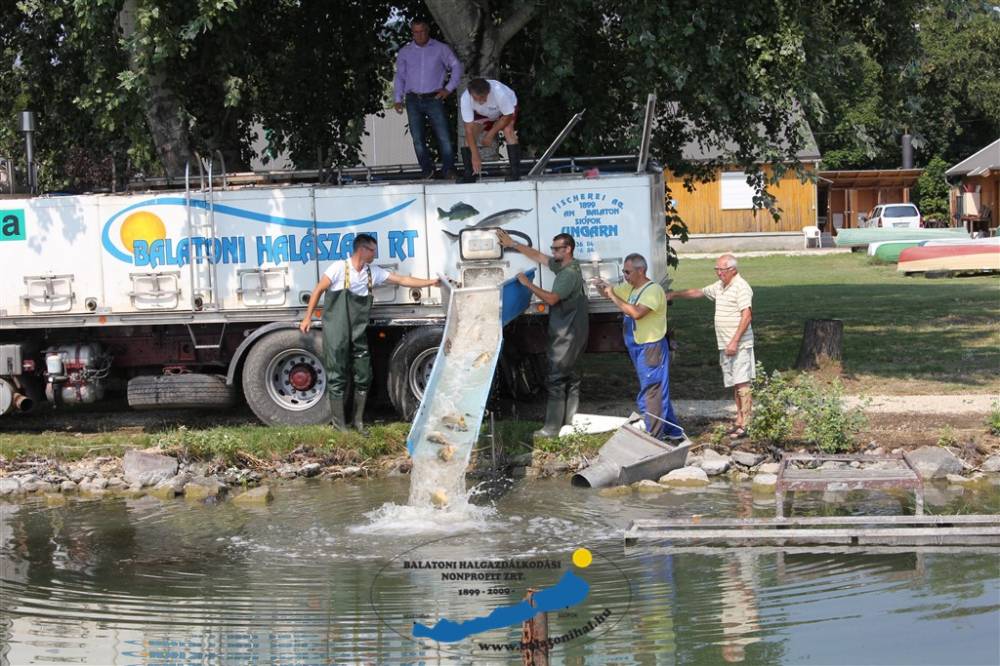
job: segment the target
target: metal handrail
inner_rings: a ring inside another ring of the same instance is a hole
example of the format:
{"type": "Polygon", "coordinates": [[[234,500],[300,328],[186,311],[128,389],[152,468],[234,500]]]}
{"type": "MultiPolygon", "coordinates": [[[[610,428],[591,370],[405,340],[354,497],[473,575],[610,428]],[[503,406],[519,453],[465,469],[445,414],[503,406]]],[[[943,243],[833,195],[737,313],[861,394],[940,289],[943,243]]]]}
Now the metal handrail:
{"type": "Polygon", "coordinates": [[[645,172],[650,153],[652,126],[655,116],[655,109],[657,97],[653,92],[648,95],[644,116],[639,153],[636,168],[636,173],[640,174],[645,172]]]}
{"type": "Polygon", "coordinates": [[[561,145],[582,118],[586,108],[573,116],[568,122],[539,159],[535,163],[527,175],[530,176],[536,176],[543,172],[546,166],[552,158],[555,152],[561,145]]]}

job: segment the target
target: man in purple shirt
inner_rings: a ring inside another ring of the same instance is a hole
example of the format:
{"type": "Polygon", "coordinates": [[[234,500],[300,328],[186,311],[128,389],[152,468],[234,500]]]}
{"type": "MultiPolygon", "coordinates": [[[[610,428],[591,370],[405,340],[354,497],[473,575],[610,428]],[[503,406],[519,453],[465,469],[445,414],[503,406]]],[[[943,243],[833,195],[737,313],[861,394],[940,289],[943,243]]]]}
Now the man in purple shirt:
{"type": "Polygon", "coordinates": [[[426,143],[425,130],[425,119],[429,121],[437,139],[443,163],[442,168],[442,177],[450,177],[454,169],[454,156],[449,124],[442,101],[455,90],[463,74],[463,68],[453,52],[446,44],[430,38],[429,23],[420,19],[416,19],[410,23],[413,40],[399,51],[397,58],[397,67],[394,83],[394,107],[397,113],[401,113],[405,102],[409,126],[416,155],[424,177],[431,178],[434,174],[434,166],[426,143]],[[446,71],[448,75],[447,85],[444,81],[446,71]]]}

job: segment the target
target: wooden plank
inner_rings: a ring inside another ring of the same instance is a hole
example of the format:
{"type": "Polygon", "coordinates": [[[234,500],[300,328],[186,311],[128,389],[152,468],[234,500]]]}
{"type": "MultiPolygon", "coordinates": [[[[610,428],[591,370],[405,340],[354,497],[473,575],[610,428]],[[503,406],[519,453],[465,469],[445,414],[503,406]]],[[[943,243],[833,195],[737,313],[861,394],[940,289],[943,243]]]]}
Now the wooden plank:
{"type": "Polygon", "coordinates": [[[928,515],[918,516],[910,515],[830,516],[783,518],[766,517],[752,518],[703,518],[697,517],[677,519],[637,519],[632,521],[629,529],[657,529],[677,527],[710,527],[752,527],[756,526],[769,527],[820,525],[931,525],[939,524],[958,525],[993,525],[1000,526],[1000,515],[984,514],[964,514],[960,515],[928,515]]]}
{"type": "Polygon", "coordinates": [[[868,480],[810,481],[788,481],[780,486],[783,492],[841,490],[877,490],[894,489],[919,490],[923,487],[915,480],[895,479],[866,479],[868,480]]]}
{"type": "Polygon", "coordinates": [[[976,545],[1000,545],[1000,528],[996,527],[899,527],[901,528],[803,529],[795,528],[786,530],[774,529],[744,530],[734,529],[684,530],[669,530],[634,532],[630,531],[625,534],[626,543],[636,541],[640,538],[680,541],[722,541],[735,544],[746,544],[763,542],[774,543],[836,543],[866,545],[877,544],[913,544],[928,543],[939,544],[967,541],[976,545]]]}
{"type": "Polygon", "coordinates": [[[693,530],[681,529],[651,530],[642,532],[643,536],[654,534],[661,538],[695,539],[728,538],[734,537],[750,539],[763,538],[790,538],[820,536],[853,538],[863,536],[876,536],[889,534],[915,536],[950,535],[991,535],[1000,537],[1000,526],[958,526],[956,527],[880,527],[866,528],[862,527],[840,528],[800,528],[778,529],[769,527],[758,529],[715,529],[693,530]]]}
{"type": "Polygon", "coordinates": [[[790,454],[786,453],[782,455],[782,460],[794,461],[817,462],[825,462],[829,461],[840,462],[849,462],[858,461],[862,462],[871,461],[875,461],[896,462],[904,465],[904,460],[901,456],[883,455],[851,454],[824,454],[820,455],[804,454],[790,454]]]}
{"type": "Polygon", "coordinates": [[[857,469],[837,470],[833,469],[817,470],[802,470],[788,469],[782,477],[786,480],[820,480],[829,479],[833,480],[846,479],[917,479],[916,475],[907,469],[901,470],[895,470],[873,469],[869,470],[857,469]]]}
{"type": "MultiPolygon", "coordinates": [[[[775,554],[779,556],[788,555],[845,554],[870,555],[914,553],[914,545],[881,544],[851,545],[827,544],[800,545],[755,543],[757,544],[741,544],[740,547],[752,551],[754,555],[775,554]]],[[[988,544],[975,544],[954,543],[950,544],[928,544],[920,546],[919,554],[996,554],[996,546],[988,544]]],[[[641,544],[642,549],[647,553],[680,554],[701,554],[720,555],[720,544],[690,545],[662,544],[641,544]]]]}

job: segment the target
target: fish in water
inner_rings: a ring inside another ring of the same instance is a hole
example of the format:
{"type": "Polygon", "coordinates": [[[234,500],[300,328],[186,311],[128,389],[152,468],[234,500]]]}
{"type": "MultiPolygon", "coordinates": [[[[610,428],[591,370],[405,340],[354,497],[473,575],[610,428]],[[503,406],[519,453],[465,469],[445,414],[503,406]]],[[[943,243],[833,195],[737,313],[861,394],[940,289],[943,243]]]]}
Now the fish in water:
{"type": "Polygon", "coordinates": [[[447,414],[441,417],[440,422],[451,429],[463,431],[469,430],[463,415],[447,414]]]}
{"type": "Polygon", "coordinates": [[[448,503],[448,495],[444,489],[439,488],[430,494],[431,501],[437,508],[444,508],[448,503]]]}
{"type": "Polygon", "coordinates": [[[438,452],[438,456],[441,461],[445,462],[449,462],[454,455],[455,451],[455,447],[449,444],[442,447],[438,452]]]}
{"type": "Polygon", "coordinates": [[[439,219],[457,220],[462,220],[479,214],[479,211],[472,206],[463,202],[459,202],[453,205],[446,211],[439,207],[437,209],[439,219]]]}
{"type": "Polygon", "coordinates": [[[432,443],[437,444],[444,446],[450,446],[452,443],[439,432],[435,431],[427,434],[427,441],[432,443]]]}
{"type": "Polygon", "coordinates": [[[489,361],[492,356],[492,352],[486,351],[482,353],[473,361],[472,366],[474,368],[478,368],[482,366],[489,361]]]}

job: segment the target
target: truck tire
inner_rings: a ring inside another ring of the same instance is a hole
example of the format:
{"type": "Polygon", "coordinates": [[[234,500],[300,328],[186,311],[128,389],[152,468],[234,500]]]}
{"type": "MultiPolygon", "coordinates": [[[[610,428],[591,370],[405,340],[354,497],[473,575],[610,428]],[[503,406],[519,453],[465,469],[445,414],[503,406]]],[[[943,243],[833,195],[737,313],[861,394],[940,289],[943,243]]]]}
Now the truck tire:
{"type": "Polygon", "coordinates": [[[296,329],[275,331],[262,337],[248,352],[242,373],[242,386],[247,405],[264,424],[291,425],[308,425],[329,423],[331,414],[326,392],[326,372],[322,362],[322,339],[318,330],[304,335],[296,329]]]}
{"type": "Polygon", "coordinates": [[[222,407],[232,407],[235,403],[235,388],[227,385],[225,376],[193,373],[189,374],[139,376],[129,380],[127,387],[127,400],[130,407],[136,409],[169,408],[202,409],[216,409],[222,407]]]}
{"type": "Polygon", "coordinates": [[[399,342],[390,356],[387,386],[390,401],[401,418],[407,421],[412,420],[423,396],[423,392],[444,333],[444,328],[437,326],[420,326],[407,332],[399,342]]]}

